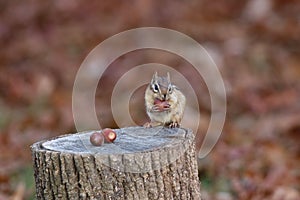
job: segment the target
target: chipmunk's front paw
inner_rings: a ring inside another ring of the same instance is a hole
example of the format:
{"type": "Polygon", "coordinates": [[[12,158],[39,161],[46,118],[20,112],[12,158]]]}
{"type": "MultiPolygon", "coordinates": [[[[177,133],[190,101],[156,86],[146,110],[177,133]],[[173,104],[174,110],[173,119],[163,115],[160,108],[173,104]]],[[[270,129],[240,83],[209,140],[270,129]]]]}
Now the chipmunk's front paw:
{"type": "Polygon", "coordinates": [[[151,128],[152,126],[153,125],[149,122],[147,122],[142,126],[145,128],[151,128]]]}
{"type": "Polygon", "coordinates": [[[180,124],[176,122],[172,122],[169,124],[169,128],[179,128],[180,126],[180,124]]]}

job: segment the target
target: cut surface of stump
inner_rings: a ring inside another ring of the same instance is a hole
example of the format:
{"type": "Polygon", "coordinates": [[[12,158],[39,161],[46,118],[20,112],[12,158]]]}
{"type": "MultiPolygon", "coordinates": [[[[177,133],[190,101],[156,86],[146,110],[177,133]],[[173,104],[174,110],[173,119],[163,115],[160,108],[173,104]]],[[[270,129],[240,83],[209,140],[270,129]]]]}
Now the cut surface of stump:
{"type": "Polygon", "coordinates": [[[32,151],[35,173],[37,199],[200,199],[200,183],[198,179],[198,171],[194,143],[194,136],[192,131],[179,128],[172,129],[160,127],[151,128],[135,127],[129,127],[114,130],[117,134],[116,140],[112,143],[106,143],[101,146],[93,146],[90,142],[90,135],[95,131],[90,131],[74,134],[66,135],[46,141],[38,142],[32,145],[32,151]]]}

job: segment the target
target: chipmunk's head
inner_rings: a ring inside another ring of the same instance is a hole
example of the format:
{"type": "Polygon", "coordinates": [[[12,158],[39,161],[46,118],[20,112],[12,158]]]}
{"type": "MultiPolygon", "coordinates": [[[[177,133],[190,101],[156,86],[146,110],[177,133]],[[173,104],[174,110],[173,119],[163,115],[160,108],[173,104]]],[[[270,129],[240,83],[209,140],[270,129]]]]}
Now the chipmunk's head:
{"type": "Polygon", "coordinates": [[[158,99],[162,101],[165,101],[170,99],[170,95],[172,94],[173,90],[173,86],[171,83],[170,79],[170,75],[168,72],[166,77],[161,77],[157,75],[157,72],[155,72],[153,76],[149,86],[151,90],[154,94],[154,98],[158,99]]]}

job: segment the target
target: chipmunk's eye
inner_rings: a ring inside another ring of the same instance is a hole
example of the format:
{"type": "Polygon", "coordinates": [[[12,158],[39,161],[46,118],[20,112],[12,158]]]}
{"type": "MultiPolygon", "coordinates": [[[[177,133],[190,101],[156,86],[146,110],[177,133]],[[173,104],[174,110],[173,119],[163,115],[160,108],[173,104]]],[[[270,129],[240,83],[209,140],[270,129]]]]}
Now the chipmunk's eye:
{"type": "Polygon", "coordinates": [[[168,92],[171,93],[172,92],[172,88],[171,84],[168,88],[168,92]]]}
{"type": "Polygon", "coordinates": [[[153,84],[152,87],[153,90],[156,94],[159,90],[159,86],[157,84],[153,84]]]}

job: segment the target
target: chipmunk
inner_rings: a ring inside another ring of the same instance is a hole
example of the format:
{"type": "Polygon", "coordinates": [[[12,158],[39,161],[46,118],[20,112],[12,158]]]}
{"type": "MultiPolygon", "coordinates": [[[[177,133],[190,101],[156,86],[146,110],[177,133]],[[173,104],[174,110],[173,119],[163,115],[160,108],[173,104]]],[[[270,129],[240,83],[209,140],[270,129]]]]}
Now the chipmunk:
{"type": "Polygon", "coordinates": [[[147,88],[145,92],[145,100],[146,110],[149,117],[151,121],[146,123],[143,127],[163,126],[167,126],[171,128],[180,127],[180,123],[182,119],[185,107],[186,99],[184,95],[176,86],[171,83],[170,79],[170,75],[168,72],[166,77],[161,77],[157,75],[157,72],[155,72],[150,83],[147,88]]]}

